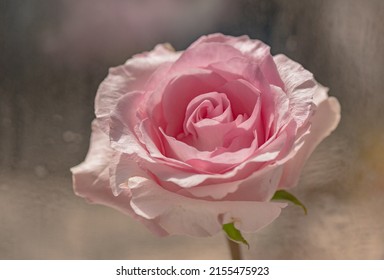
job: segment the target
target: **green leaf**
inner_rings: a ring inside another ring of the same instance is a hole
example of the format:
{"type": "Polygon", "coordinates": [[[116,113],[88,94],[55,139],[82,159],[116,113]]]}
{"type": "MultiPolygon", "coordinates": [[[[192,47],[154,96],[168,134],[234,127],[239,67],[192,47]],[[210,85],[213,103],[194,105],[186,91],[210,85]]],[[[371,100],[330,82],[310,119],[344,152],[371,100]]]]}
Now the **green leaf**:
{"type": "Polygon", "coordinates": [[[228,238],[236,242],[242,243],[248,246],[249,249],[249,245],[247,241],[242,235],[240,231],[235,227],[233,221],[232,223],[228,223],[223,225],[222,227],[228,238]]]}
{"type": "Polygon", "coordinates": [[[298,206],[302,207],[302,210],[303,208],[305,214],[307,214],[307,210],[303,203],[296,198],[295,196],[288,192],[284,190],[277,190],[272,198],[272,200],[283,200],[291,202],[298,206]]]}

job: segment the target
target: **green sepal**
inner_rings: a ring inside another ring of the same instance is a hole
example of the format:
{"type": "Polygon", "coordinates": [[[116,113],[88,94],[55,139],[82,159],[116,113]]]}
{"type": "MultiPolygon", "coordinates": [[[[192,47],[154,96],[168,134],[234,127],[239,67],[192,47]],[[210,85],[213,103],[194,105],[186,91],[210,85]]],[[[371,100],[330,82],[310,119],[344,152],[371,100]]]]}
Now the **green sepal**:
{"type": "Polygon", "coordinates": [[[245,244],[249,249],[249,244],[246,239],[242,236],[241,232],[235,227],[233,222],[231,223],[223,224],[222,228],[227,235],[228,238],[236,242],[245,244]]]}
{"type": "Polygon", "coordinates": [[[302,207],[302,208],[304,211],[305,215],[307,215],[307,209],[302,202],[298,200],[295,196],[288,192],[284,190],[277,190],[272,198],[272,200],[283,200],[291,202],[296,205],[302,207]]]}

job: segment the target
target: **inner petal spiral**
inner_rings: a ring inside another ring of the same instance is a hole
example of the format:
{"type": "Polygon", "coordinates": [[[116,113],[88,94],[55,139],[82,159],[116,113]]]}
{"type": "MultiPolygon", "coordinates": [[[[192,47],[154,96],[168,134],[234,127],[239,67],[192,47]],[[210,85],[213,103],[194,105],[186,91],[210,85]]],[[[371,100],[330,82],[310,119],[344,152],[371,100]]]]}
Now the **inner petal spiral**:
{"type": "Polygon", "coordinates": [[[200,95],[191,100],[187,107],[183,127],[183,132],[176,137],[188,144],[192,145],[200,150],[211,151],[223,146],[223,141],[227,133],[234,128],[234,119],[230,102],[225,93],[212,92],[200,95]]]}
{"type": "Polygon", "coordinates": [[[225,93],[210,92],[210,93],[203,94],[194,98],[189,104],[186,111],[184,123],[184,131],[185,135],[190,133],[194,135],[196,134],[195,129],[196,124],[200,122],[200,126],[204,123],[208,124],[219,123],[224,123],[233,121],[233,116],[230,103],[225,93]]]}

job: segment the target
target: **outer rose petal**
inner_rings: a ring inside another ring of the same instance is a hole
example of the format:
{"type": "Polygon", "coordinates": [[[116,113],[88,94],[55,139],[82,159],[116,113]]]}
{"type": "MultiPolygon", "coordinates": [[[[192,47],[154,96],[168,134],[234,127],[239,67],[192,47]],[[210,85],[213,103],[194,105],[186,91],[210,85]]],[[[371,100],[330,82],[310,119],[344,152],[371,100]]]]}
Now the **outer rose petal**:
{"type": "Polygon", "coordinates": [[[291,188],[297,185],[301,171],[306,161],[318,144],[332,132],[337,126],[340,120],[340,105],[337,99],[333,97],[327,98],[327,89],[321,86],[318,86],[315,98],[315,102],[319,102],[315,115],[311,119],[312,124],[309,133],[304,140],[304,144],[298,151],[295,156],[284,165],[284,171],[278,188],[284,189],[291,188]]]}
{"type": "Polygon", "coordinates": [[[128,186],[132,193],[131,205],[135,213],[147,219],[156,219],[157,223],[170,234],[182,234],[201,237],[213,235],[222,230],[222,224],[233,222],[238,229],[245,232],[252,232],[258,230],[267,225],[279,216],[281,209],[285,207],[285,203],[245,201],[209,201],[187,198],[163,189],[153,181],[140,177],[133,177],[128,181],[128,186]]]}
{"type": "Polygon", "coordinates": [[[79,196],[84,198],[90,202],[111,207],[131,216],[137,220],[142,222],[154,233],[160,235],[166,235],[166,232],[159,226],[152,221],[146,220],[135,214],[129,203],[131,199],[131,193],[129,189],[125,189],[117,196],[113,195],[110,185],[109,163],[115,153],[109,146],[109,141],[108,136],[101,131],[95,119],[92,124],[92,129],[93,129],[90,142],[90,148],[84,162],[70,169],[73,175],[73,185],[75,193],[79,196]]]}
{"type": "Polygon", "coordinates": [[[256,172],[242,180],[219,184],[206,185],[198,187],[186,189],[178,193],[189,193],[198,198],[204,198],[208,199],[212,198],[216,200],[245,201],[269,201],[272,197],[277,189],[283,171],[282,166],[270,166],[264,168],[258,172],[256,172]]]}
{"type": "Polygon", "coordinates": [[[134,56],[127,61],[124,65],[109,69],[109,74],[105,80],[100,84],[95,101],[95,113],[103,131],[108,132],[109,128],[108,124],[109,116],[111,112],[117,103],[120,97],[132,91],[142,90],[150,77],[160,66],[176,60],[180,54],[173,51],[166,45],[157,45],[153,51],[134,56]]]}
{"type": "Polygon", "coordinates": [[[146,151],[135,134],[135,127],[138,121],[136,116],[138,107],[143,98],[142,92],[136,91],[124,95],[117,101],[116,105],[113,110],[110,114],[109,119],[109,124],[110,130],[109,135],[111,142],[109,145],[114,149],[120,152],[128,154],[139,154],[146,155],[146,151]]]}
{"type": "Polygon", "coordinates": [[[290,100],[290,106],[292,115],[300,126],[304,124],[308,119],[311,115],[312,111],[313,97],[316,90],[317,84],[313,77],[312,73],[303,68],[303,66],[298,63],[293,61],[287,57],[280,54],[273,57],[278,69],[280,75],[283,81],[285,86],[285,90],[290,100]]]}
{"type": "Polygon", "coordinates": [[[70,169],[73,174],[74,190],[76,194],[87,199],[91,202],[96,202],[104,200],[103,195],[108,192],[111,196],[113,194],[109,188],[109,162],[104,159],[111,159],[114,153],[114,152],[109,146],[109,141],[108,136],[103,133],[98,126],[97,122],[95,119],[92,123],[92,132],[90,142],[90,147],[87,155],[85,161],[78,165],[70,169]]]}
{"type": "Polygon", "coordinates": [[[261,41],[257,40],[251,40],[247,35],[237,37],[228,36],[218,33],[205,36],[203,36],[193,43],[190,48],[195,47],[201,44],[208,43],[219,43],[229,45],[240,51],[243,55],[250,56],[252,59],[257,61],[264,74],[267,76],[269,83],[270,83],[276,86],[282,87],[283,83],[280,77],[275,64],[272,57],[270,53],[270,47],[261,41]]]}

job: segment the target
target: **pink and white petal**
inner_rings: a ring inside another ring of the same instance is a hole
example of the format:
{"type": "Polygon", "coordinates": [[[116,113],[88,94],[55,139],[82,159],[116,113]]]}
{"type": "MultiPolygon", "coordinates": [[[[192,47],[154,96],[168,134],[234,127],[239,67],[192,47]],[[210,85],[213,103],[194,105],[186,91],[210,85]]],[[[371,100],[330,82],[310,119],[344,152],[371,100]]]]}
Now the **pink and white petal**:
{"type": "Polygon", "coordinates": [[[140,124],[136,126],[136,133],[142,143],[143,143],[151,158],[164,158],[165,152],[165,148],[163,143],[162,142],[161,138],[161,134],[158,127],[156,127],[151,123],[150,119],[147,118],[140,122],[140,124]]]}
{"type": "Polygon", "coordinates": [[[117,196],[122,192],[128,181],[130,177],[139,176],[148,177],[148,174],[139,166],[140,158],[136,155],[130,155],[122,153],[114,153],[113,157],[110,160],[109,175],[110,185],[114,195],[117,196]]]}
{"type": "MultiPolygon", "coordinates": [[[[272,113],[274,117],[270,132],[269,133],[269,137],[277,133],[288,124],[292,117],[290,113],[290,106],[291,100],[288,99],[287,96],[281,88],[271,85],[270,90],[271,94],[273,95],[274,103],[274,112],[272,113]]],[[[297,124],[296,120],[295,121],[297,124]]]]}
{"type": "Polygon", "coordinates": [[[288,95],[290,102],[291,114],[296,120],[299,126],[307,121],[310,116],[311,118],[313,99],[316,91],[317,83],[314,79],[312,73],[303,68],[303,66],[296,62],[281,54],[280,54],[273,57],[285,86],[284,89],[288,95]]]}
{"type": "Polygon", "coordinates": [[[279,184],[283,169],[282,166],[276,165],[265,165],[262,170],[258,171],[243,179],[226,183],[206,185],[185,189],[179,193],[189,196],[186,194],[192,195],[193,197],[210,200],[211,199],[217,200],[238,201],[269,201],[274,194],[279,184]]]}
{"type": "Polygon", "coordinates": [[[139,91],[135,91],[125,95],[120,98],[110,114],[109,124],[110,128],[109,135],[111,143],[111,147],[116,150],[123,153],[130,154],[137,154],[141,156],[146,156],[147,152],[140,142],[135,132],[135,127],[140,120],[138,119],[137,115],[137,111],[143,98],[143,93],[139,91]]]}
{"type": "Polygon", "coordinates": [[[317,86],[316,86],[314,95],[313,100],[314,104],[317,106],[328,98],[328,94],[327,94],[329,89],[318,83],[317,82],[317,86]]]}
{"type": "Polygon", "coordinates": [[[97,173],[101,173],[101,171],[105,169],[108,165],[108,160],[112,157],[114,153],[113,149],[111,149],[110,144],[109,138],[100,128],[97,120],[93,120],[91,125],[92,129],[90,140],[90,144],[88,152],[85,159],[82,163],[77,166],[71,168],[72,173],[93,171],[97,173]]]}
{"type": "Polygon", "coordinates": [[[211,42],[207,43],[201,43],[190,47],[184,51],[180,57],[172,66],[169,73],[171,74],[175,73],[179,73],[192,68],[205,68],[211,64],[216,63],[222,61],[226,61],[234,57],[241,57],[242,53],[238,50],[230,45],[216,42],[211,42]]]}
{"type": "Polygon", "coordinates": [[[116,105],[120,97],[132,91],[142,90],[150,77],[157,68],[165,63],[174,61],[178,58],[180,54],[173,51],[168,48],[167,45],[158,45],[152,51],[135,56],[127,61],[124,65],[112,68],[109,70],[109,74],[105,80],[100,85],[95,100],[95,113],[102,130],[108,133],[109,129],[108,123],[110,114],[116,105]]]}
{"type": "Polygon", "coordinates": [[[109,183],[109,173],[106,168],[101,174],[87,174],[83,172],[78,172],[74,177],[73,181],[76,189],[75,193],[79,196],[85,198],[88,202],[105,206],[110,207],[130,216],[136,220],[142,223],[153,233],[160,236],[165,236],[169,234],[160,226],[151,220],[144,219],[133,211],[130,205],[131,195],[130,191],[126,189],[120,192],[118,196],[113,195],[109,183]]]}
{"type": "Polygon", "coordinates": [[[217,33],[206,36],[204,36],[197,40],[191,47],[195,47],[201,44],[208,43],[220,43],[229,45],[240,51],[244,56],[252,58],[254,62],[258,64],[270,84],[280,87],[283,87],[283,83],[281,79],[275,63],[270,53],[270,47],[261,41],[259,40],[252,40],[247,36],[233,37],[217,33]]]}
{"type": "Polygon", "coordinates": [[[248,177],[244,179],[239,183],[238,188],[235,192],[229,193],[223,200],[240,201],[270,201],[276,191],[282,175],[283,169],[281,165],[266,165],[261,172],[256,172],[248,177]]]}
{"type": "Polygon", "coordinates": [[[200,237],[213,235],[222,230],[222,224],[227,223],[234,222],[236,227],[241,231],[252,232],[259,230],[270,223],[279,216],[281,209],[285,207],[286,203],[263,202],[251,201],[207,201],[185,197],[163,189],[153,181],[138,177],[134,177],[129,181],[128,186],[132,194],[131,206],[135,213],[147,219],[156,219],[156,222],[170,234],[181,234],[200,237]]]}
{"type": "Polygon", "coordinates": [[[192,44],[189,49],[195,48],[201,45],[219,43],[217,44],[222,44],[229,45],[240,51],[243,54],[253,54],[255,58],[263,58],[265,55],[270,53],[270,47],[262,42],[258,40],[250,40],[249,36],[245,35],[236,37],[225,35],[218,33],[207,35],[201,37],[192,44]]]}
{"type": "Polygon", "coordinates": [[[146,220],[135,214],[130,205],[131,193],[129,189],[125,189],[120,192],[119,196],[115,196],[112,191],[110,184],[110,176],[109,171],[111,158],[116,154],[110,147],[108,137],[104,132],[99,129],[97,121],[93,121],[92,126],[93,131],[92,132],[89,151],[84,162],[77,166],[71,168],[73,179],[74,192],[79,196],[87,200],[88,202],[107,206],[115,209],[125,214],[132,216],[133,218],[142,222],[154,233],[161,236],[166,235],[166,232],[159,226],[151,221],[146,220]]]}
{"type": "Polygon", "coordinates": [[[310,129],[310,133],[305,136],[303,145],[297,152],[284,166],[284,170],[282,178],[279,185],[279,189],[286,189],[291,188],[297,185],[301,171],[306,161],[318,144],[332,132],[337,126],[340,120],[340,105],[336,98],[332,97],[329,97],[318,105],[315,115],[311,119],[312,124],[310,129]]]}
{"type": "Polygon", "coordinates": [[[92,131],[89,150],[85,159],[81,164],[71,168],[73,179],[74,192],[78,195],[85,198],[91,202],[100,199],[98,198],[104,196],[105,192],[110,192],[111,196],[113,191],[109,188],[109,163],[115,152],[110,148],[108,136],[101,131],[96,120],[92,121],[92,131]]]}
{"type": "Polygon", "coordinates": [[[99,173],[94,171],[86,170],[79,170],[77,166],[71,169],[73,173],[73,182],[76,195],[77,195],[85,199],[91,203],[99,204],[114,208],[126,214],[132,215],[134,213],[131,208],[129,202],[131,198],[130,190],[125,189],[117,198],[112,192],[109,182],[109,173],[108,169],[105,169],[99,173]]]}
{"type": "Polygon", "coordinates": [[[229,194],[233,193],[238,189],[239,183],[238,181],[231,181],[226,183],[214,184],[209,184],[195,187],[187,188],[180,189],[177,193],[181,195],[194,198],[208,200],[221,200],[229,194]]]}
{"type": "Polygon", "coordinates": [[[235,48],[239,49],[243,53],[248,56],[254,59],[254,60],[259,66],[267,80],[268,80],[269,84],[283,88],[284,84],[277,69],[275,62],[270,52],[270,47],[262,42],[258,40],[250,40],[247,38],[249,40],[238,40],[233,44],[235,48]]]}

